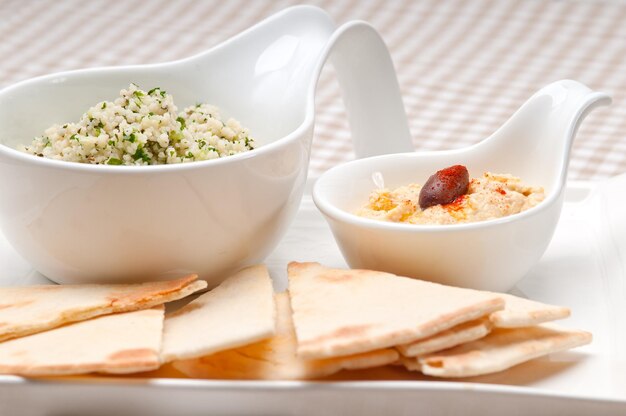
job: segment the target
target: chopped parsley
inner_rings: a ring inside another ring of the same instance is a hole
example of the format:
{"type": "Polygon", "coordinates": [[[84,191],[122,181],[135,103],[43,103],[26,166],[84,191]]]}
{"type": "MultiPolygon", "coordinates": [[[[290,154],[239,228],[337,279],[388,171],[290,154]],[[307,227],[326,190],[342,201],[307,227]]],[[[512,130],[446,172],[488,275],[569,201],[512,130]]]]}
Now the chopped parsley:
{"type": "Polygon", "coordinates": [[[137,140],[136,139],[135,133],[130,133],[132,134],[123,136],[123,140],[128,141],[131,143],[133,143],[137,140]]]}
{"type": "Polygon", "coordinates": [[[106,101],[105,103],[104,101],[101,106],[101,109],[105,109],[107,105],[106,101]]]}
{"type": "Polygon", "coordinates": [[[70,136],[69,140],[73,140],[80,141],[76,134],[72,134],[74,135],[70,136]]]}
{"type": "Polygon", "coordinates": [[[143,102],[141,98],[142,97],[146,95],[141,91],[137,90],[133,92],[133,96],[135,96],[135,102],[137,106],[141,106],[143,103],[143,102]]]}
{"type": "Polygon", "coordinates": [[[150,161],[150,157],[147,155],[143,149],[144,148],[139,147],[135,153],[135,154],[132,155],[132,158],[136,161],[140,159],[141,159],[145,162],[149,162],[150,161]]]}
{"type": "Polygon", "coordinates": [[[173,142],[177,142],[183,139],[184,137],[184,135],[180,132],[172,130],[168,134],[169,139],[173,142]]]}
{"type": "Polygon", "coordinates": [[[152,95],[156,92],[158,91],[160,96],[164,98],[166,94],[166,91],[162,90],[160,87],[156,87],[154,88],[153,88],[148,91],[148,95],[152,95]]]}
{"type": "Polygon", "coordinates": [[[107,162],[108,165],[121,165],[123,164],[122,160],[115,158],[110,158],[107,162]]]}
{"type": "Polygon", "coordinates": [[[180,123],[181,126],[181,130],[185,129],[186,125],[185,119],[179,116],[179,117],[176,118],[176,121],[180,123]]]}

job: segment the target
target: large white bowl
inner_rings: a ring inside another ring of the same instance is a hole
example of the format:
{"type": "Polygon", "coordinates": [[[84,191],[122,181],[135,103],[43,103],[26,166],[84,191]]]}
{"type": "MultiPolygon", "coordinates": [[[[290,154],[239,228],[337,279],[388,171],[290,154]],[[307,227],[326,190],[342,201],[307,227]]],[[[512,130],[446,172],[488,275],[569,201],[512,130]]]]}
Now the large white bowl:
{"type": "Polygon", "coordinates": [[[356,160],[329,170],[316,181],[313,192],[314,201],[324,215],[347,262],[351,267],[379,270],[456,286],[497,291],[507,291],[526,274],[539,259],[547,247],[556,226],[562,206],[570,148],[579,124],[587,113],[597,105],[610,103],[608,96],[592,91],[578,82],[563,80],[549,85],[538,92],[495,134],[474,146],[453,151],[395,154],[356,160]],[[455,164],[466,164],[471,176],[480,176],[485,171],[513,174],[522,178],[526,183],[545,187],[546,199],[536,207],[516,215],[483,222],[449,225],[418,225],[386,222],[359,217],[353,213],[368,201],[368,196],[375,187],[371,177],[374,172],[382,172],[386,187],[392,188],[411,183],[422,183],[436,171],[455,164]]]}
{"type": "Polygon", "coordinates": [[[191,58],[166,64],[84,70],[55,74],[22,82],[0,91],[0,228],[17,251],[37,270],[56,282],[73,283],[165,278],[187,272],[195,272],[215,285],[231,271],[263,260],[279,241],[299,206],[307,171],[311,140],[313,135],[315,86],[326,58],[332,58],[343,86],[354,130],[359,139],[358,152],[363,155],[408,149],[408,131],[397,82],[387,50],[377,33],[365,23],[350,23],[337,30],[327,14],[314,7],[295,7],[280,13],[207,52],[191,58]],[[257,150],[217,160],[174,165],[135,167],[79,164],[34,157],[14,150],[20,144],[26,144],[52,124],[77,120],[84,111],[101,100],[111,100],[132,81],[145,89],[159,86],[173,95],[178,108],[204,101],[221,107],[224,116],[232,116],[248,127],[260,145],[257,150]],[[390,106],[389,122],[397,125],[398,146],[387,148],[370,139],[382,133],[378,127],[365,128],[377,110],[361,104],[362,85],[371,85],[374,78],[377,86],[368,91],[390,106]],[[350,75],[358,67],[359,76],[350,75]]]}

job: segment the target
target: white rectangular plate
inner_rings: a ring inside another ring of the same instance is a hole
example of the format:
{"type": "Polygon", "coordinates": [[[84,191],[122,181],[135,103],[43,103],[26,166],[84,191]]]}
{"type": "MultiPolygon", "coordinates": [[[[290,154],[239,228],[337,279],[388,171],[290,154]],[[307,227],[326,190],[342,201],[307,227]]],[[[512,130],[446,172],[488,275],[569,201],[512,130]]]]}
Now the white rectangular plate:
{"type": "MultiPolygon", "coordinates": [[[[592,331],[594,342],[586,347],[536,360],[498,374],[453,382],[428,378],[396,368],[344,373],[327,380],[316,382],[243,382],[165,378],[170,373],[163,371],[133,378],[97,377],[34,380],[11,376],[0,376],[0,415],[75,415],[148,414],[152,415],[223,414],[311,414],[346,413],[364,415],[389,413],[456,414],[504,414],[561,413],[571,415],[626,414],[626,283],[625,279],[626,241],[626,175],[600,183],[569,183],[561,220],[552,243],[540,262],[512,293],[540,301],[572,307],[572,316],[562,325],[592,331]]],[[[267,261],[278,291],[286,287],[286,266],[289,261],[317,261],[332,267],[347,267],[324,220],[312,203],[310,196],[305,195],[299,212],[292,226],[279,246],[267,261]]],[[[26,264],[0,235],[0,285],[49,283],[26,264]]]]}

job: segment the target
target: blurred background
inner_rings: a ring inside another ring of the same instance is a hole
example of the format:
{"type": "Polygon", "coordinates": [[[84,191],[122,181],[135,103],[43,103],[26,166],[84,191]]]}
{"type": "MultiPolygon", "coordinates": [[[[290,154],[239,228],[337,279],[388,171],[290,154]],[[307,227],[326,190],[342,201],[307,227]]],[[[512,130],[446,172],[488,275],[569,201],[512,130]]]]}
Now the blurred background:
{"type": "MultiPolygon", "coordinates": [[[[611,107],[598,109],[586,119],[574,145],[570,167],[570,179],[599,179],[626,172],[626,2],[553,0],[324,0],[308,1],[284,0],[131,0],[121,1],[99,0],[0,0],[0,88],[24,79],[52,72],[89,67],[165,62],[204,51],[282,9],[297,4],[312,4],[325,9],[338,24],[355,19],[367,20],[379,31],[389,47],[398,75],[416,151],[457,148],[473,144],[490,135],[533,93],[544,85],[562,78],[577,79],[594,89],[612,94],[614,102],[611,107]]],[[[354,157],[345,113],[332,68],[326,67],[317,91],[317,118],[310,170],[313,176],[354,157]]]]}

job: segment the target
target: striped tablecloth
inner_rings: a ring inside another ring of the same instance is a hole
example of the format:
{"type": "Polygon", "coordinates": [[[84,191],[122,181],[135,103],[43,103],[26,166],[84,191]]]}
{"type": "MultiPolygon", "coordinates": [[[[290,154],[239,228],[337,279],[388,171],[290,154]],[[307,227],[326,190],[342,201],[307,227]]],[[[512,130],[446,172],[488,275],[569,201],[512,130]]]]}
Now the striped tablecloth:
{"type": "MultiPolygon", "coordinates": [[[[475,143],[491,134],[535,91],[545,84],[564,78],[575,79],[614,96],[614,105],[596,111],[586,120],[575,142],[570,167],[570,179],[598,179],[626,171],[626,2],[531,0],[320,0],[300,2],[293,0],[152,0],[111,1],[107,0],[61,0],[57,1],[0,0],[0,87],[31,77],[57,71],[89,67],[163,62],[191,55],[209,48],[283,8],[302,3],[314,4],[327,10],[337,23],[358,19],[369,21],[379,30],[389,47],[397,70],[416,150],[457,148],[475,143]]],[[[312,174],[318,174],[334,165],[353,158],[345,111],[331,70],[325,70],[317,92],[317,122],[310,169],[312,174]]]]}

